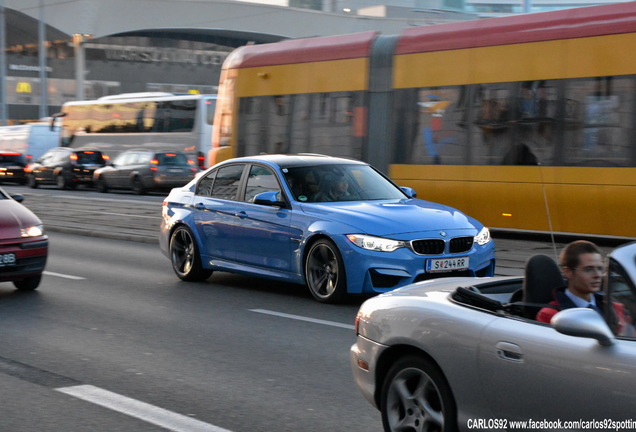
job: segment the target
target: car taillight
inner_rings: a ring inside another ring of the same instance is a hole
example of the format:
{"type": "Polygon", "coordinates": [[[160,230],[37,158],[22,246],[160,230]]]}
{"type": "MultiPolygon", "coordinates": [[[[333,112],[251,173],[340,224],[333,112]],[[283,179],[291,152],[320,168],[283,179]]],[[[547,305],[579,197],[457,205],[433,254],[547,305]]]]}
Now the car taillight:
{"type": "Polygon", "coordinates": [[[75,154],[71,154],[70,157],[71,162],[74,166],[76,164],[78,160],[78,156],[75,154]]]}
{"type": "Polygon", "coordinates": [[[158,170],[157,166],[159,163],[160,162],[156,159],[152,159],[150,162],[151,165],[150,168],[151,171],[156,171],[158,170]]]}

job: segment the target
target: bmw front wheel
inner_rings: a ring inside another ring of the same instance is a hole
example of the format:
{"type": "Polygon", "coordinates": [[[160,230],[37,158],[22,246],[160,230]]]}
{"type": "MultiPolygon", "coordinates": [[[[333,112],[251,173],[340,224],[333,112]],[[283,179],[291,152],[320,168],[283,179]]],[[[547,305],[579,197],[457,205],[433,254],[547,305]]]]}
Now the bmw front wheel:
{"type": "Polygon", "coordinates": [[[305,273],[307,286],[315,299],[324,303],[333,303],[342,300],[346,293],[346,278],[343,260],[335,244],[329,240],[322,239],[315,242],[310,248],[305,263],[305,273]]]}
{"type": "Polygon", "coordinates": [[[442,373],[437,366],[423,357],[413,356],[408,356],[395,363],[387,375],[382,388],[380,409],[385,432],[411,431],[416,432],[457,432],[456,408],[450,387],[442,373]]]}
{"type": "Polygon", "coordinates": [[[201,260],[196,243],[191,231],[185,226],[178,226],[171,235],[170,246],[170,256],[173,269],[177,276],[184,281],[203,281],[209,278],[212,274],[212,270],[204,269],[201,264],[201,260]]]}

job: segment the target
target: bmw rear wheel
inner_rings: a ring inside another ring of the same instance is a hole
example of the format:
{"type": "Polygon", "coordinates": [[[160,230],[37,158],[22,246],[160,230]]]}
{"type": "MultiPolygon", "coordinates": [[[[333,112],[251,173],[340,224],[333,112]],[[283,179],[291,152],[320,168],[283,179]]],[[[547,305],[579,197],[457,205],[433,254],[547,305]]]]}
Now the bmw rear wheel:
{"type": "Polygon", "coordinates": [[[455,402],[450,387],[442,373],[437,366],[425,358],[416,356],[407,356],[396,362],[389,371],[382,388],[380,409],[385,432],[407,431],[412,432],[457,432],[457,419],[455,402]]]}
{"type": "Polygon", "coordinates": [[[311,246],[306,258],[305,265],[305,273],[307,286],[315,299],[324,303],[333,303],[341,300],[346,295],[346,278],[343,260],[336,246],[332,241],[326,239],[322,239],[317,241],[311,246]]]}
{"type": "Polygon", "coordinates": [[[170,254],[173,270],[179,278],[185,281],[203,281],[209,278],[212,274],[212,270],[204,269],[201,264],[201,260],[196,243],[191,231],[185,226],[181,225],[174,230],[171,236],[170,245],[170,254]]]}

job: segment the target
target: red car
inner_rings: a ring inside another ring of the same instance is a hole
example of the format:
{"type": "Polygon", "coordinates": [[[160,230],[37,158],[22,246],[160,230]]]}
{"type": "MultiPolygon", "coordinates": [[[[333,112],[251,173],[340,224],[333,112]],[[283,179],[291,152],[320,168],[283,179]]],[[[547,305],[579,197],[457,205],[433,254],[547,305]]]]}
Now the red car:
{"type": "Polygon", "coordinates": [[[48,238],[44,233],[42,222],[36,215],[20,203],[24,198],[20,195],[10,195],[0,188],[0,282],[12,282],[18,290],[33,290],[38,287],[46,264],[48,252],[48,238]]]}

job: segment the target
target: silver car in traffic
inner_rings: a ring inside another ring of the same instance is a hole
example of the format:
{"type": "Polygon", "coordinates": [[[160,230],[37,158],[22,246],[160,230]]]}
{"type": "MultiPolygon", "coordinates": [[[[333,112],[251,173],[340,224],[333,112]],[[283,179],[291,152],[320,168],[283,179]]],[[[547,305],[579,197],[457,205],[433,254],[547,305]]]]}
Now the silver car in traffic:
{"type": "Polygon", "coordinates": [[[421,282],[369,299],[362,304],[356,319],[357,339],[350,352],[355,383],[367,400],[381,411],[384,431],[553,430],[636,430],[636,333],[631,319],[636,315],[636,242],[616,249],[609,255],[605,280],[605,299],[611,303],[604,318],[592,309],[577,308],[559,311],[548,325],[534,320],[537,310],[548,302],[555,285],[563,284],[557,264],[550,258],[540,255],[529,259],[524,277],[454,278],[421,282]]]}

